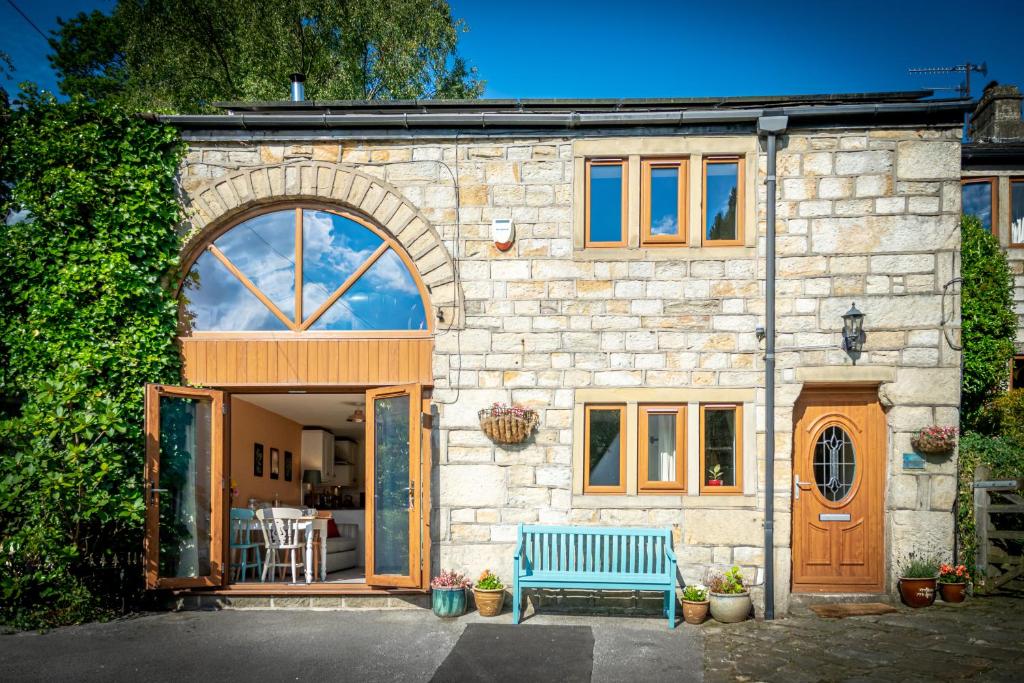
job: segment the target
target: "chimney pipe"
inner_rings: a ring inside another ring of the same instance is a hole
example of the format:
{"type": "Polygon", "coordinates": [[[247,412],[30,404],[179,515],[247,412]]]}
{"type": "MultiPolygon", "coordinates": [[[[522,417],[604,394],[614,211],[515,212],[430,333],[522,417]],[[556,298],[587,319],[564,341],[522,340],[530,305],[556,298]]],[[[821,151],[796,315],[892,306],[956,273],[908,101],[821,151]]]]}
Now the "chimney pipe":
{"type": "Polygon", "coordinates": [[[291,88],[291,102],[301,102],[305,100],[305,91],[304,87],[305,79],[305,75],[299,72],[290,74],[291,88]]]}

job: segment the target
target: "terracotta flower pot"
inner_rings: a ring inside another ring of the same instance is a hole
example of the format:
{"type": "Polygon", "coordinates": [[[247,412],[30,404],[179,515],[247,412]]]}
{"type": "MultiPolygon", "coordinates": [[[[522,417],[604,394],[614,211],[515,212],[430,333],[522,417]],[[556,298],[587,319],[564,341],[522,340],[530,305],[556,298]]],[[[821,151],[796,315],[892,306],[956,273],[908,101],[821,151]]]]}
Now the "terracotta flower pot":
{"type": "Polygon", "coordinates": [[[966,583],[939,583],[939,591],[944,602],[953,603],[960,603],[964,601],[966,597],[966,583]]]}
{"type": "Polygon", "coordinates": [[[934,603],[936,592],[937,577],[931,578],[899,578],[899,588],[902,600],[908,606],[914,608],[918,608],[930,606],[934,603]]]}
{"type": "Polygon", "coordinates": [[[751,600],[749,592],[730,594],[713,592],[709,594],[710,610],[712,617],[716,620],[723,623],[737,623],[747,619],[751,609],[751,600]]]}
{"type": "Polygon", "coordinates": [[[504,588],[487,590],[483,589],[474,588],[473,591],[478,610],[482,617],[491,617],[499,615],[502,610],[505,595],[504,588]]]}
{"type": "Polygon", "coordinates": [[[683,599],[682,602],[684,622],[691,624],[701,624],[706,620],[709,610],[710,603],[708,600],[700,601],[692,601],[683,599]]]}

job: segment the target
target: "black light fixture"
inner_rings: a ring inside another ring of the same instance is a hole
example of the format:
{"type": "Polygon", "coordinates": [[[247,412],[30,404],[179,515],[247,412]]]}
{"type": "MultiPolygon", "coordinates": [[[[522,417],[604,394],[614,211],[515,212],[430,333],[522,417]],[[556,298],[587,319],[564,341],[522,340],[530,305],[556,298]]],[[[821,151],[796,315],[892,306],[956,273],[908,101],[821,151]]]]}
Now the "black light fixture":
{"type": "Polygon", "coordinates": [[[843,322],[843,348],[850,354],[854,364],[856,364],[856,360],[863,348],[863,324],[864,314],[856,308],[855,303],[852,303],[850,309],[842,316],[843,322]]]}

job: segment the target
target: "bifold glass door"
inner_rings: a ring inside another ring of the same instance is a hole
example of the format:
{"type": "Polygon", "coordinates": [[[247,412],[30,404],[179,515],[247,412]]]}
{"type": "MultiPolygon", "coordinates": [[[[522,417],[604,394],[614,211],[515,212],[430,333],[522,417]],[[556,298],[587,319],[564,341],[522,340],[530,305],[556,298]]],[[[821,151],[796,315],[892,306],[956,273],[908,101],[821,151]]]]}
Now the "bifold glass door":
{"type": "Polygon", "coordinates": [[[146,385],[146,450],[145,495],[146,513],[145,561],[147,588],[177,588],[221,586],[223,577],[223,554],[222,541],[224,510],[223,452],[224,438],[224,392],[194,388],[146,385]]]}
{"type": "Polygon", "coordinates": [[[421,516],[422,502],[420,434],[421,392],[419,385],[403,385],[372,390],[366,394],[367,428],[366,452],[367,458],[366,582],[371,585],[397,587],[419,587],[421,583],[421,516]]]}

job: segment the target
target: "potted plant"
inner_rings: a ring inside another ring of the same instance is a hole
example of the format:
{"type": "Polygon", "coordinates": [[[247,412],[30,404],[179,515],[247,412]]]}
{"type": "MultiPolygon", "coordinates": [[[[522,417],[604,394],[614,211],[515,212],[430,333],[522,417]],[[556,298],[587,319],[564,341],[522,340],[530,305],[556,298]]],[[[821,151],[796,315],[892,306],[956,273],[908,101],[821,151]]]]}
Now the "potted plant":
{"type": "Polygon", "coordinates": [[[906,605],[913,608],[927,607],[934,603],[940,563],[932,556],[920,556],[910,553],[906,560],[899,565],[899,587],[901,598],[906,605]]]}
{"type": "Polygon", "coordinates": [[[689,585],[684,587],[682,600],[684,622],[692,624],[701,624],[706,620],[709,609],[708,592],[704,586],[700,585],[689,585]]]}
{"type": "Polygon", "coordinates": [[[752,604],[749,592],[745,586],[738,565],[723,573],[712,574],[707,583],[709,593],[710,613],[715,620],[724,623],[734,623],[744,621],[749,615],[752,604]]]}
{"type": "Polygon", "coordinates": [[[489,569],[485,569],[473,587],[473,591],[478,610],[481,616],[490,617],[499,615],[502,609],[505,595],[504,586],[499,577],[492,573],[489,569]]]}
{"type": "Polygon", "coordinates": [[[942,563],[939,569],[938,587],[943,601],[951,603],[959,603],[964,601],[966,596],[966,588],[971,579],[965,564],[953,565],[942,563]]]}
{"type": "Polygon", "coordinates": [[[482,431],[494,442],[504,444],[516,444],[525,441],[539,422],[539,417],[536,411],[528,407],[498,403],[494,403],[491,407],[480,410],[478,416],[482,431]]]}
{"type": "Polygon", "coordinates": [[[717,464],[708,469],[708,477],[707,486],[724,486],[723,471],[720,465],[717,464]]]}
{"type": "Polygon", "coordinates": [[[911,439],[912,447],[919,453],[936,455],[950,453],[956,448],[958,432],[957,427],[933,425],[923,429],[911,439]]]}
{"type": "Polygon", "coordinates": [[[465,613],[467,605],[466,589],[472,584],[464,575],[453,570],[449,571],[443,571],[431,580],[432,609],[436,616],[444,618],[458,617],[465,613]]]}

